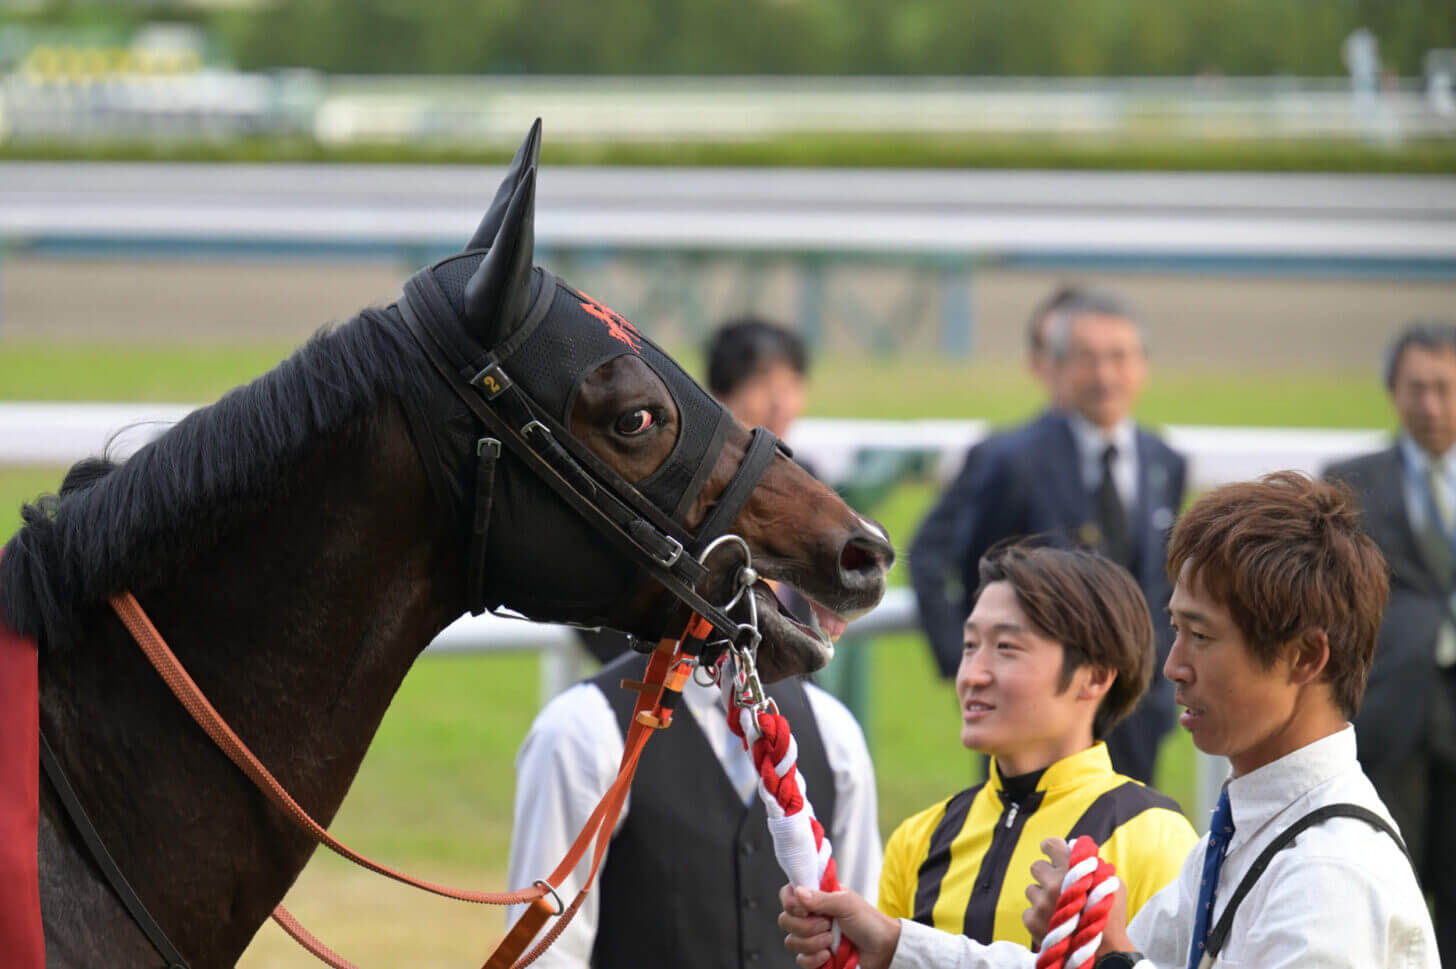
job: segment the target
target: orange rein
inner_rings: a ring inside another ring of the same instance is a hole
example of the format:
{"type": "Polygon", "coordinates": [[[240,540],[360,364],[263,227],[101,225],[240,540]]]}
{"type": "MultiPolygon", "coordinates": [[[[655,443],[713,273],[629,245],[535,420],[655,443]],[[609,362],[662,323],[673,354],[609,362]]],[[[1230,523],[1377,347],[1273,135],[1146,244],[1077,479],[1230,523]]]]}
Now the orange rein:
{"type": "MultiPolygon", "coordinates": [[[[683,653],[683,643],[704,640],[712,626],[694,614],[680,640],[663,639],[651,657],[643,683],[622,683],[639,693],[618,774],[560,864],[549,877],[528,888],[499,893],[460,890],[420,880],[373,861],[336,840],[296,802],[221,717],[183,667],[130,592],[111,598],[113,609],[171,691],[196,722],[269,800],[311,838],[361,867],[394,880],[437,895],[474,903],[500,905],[532,903],[485,962],[484,969],[524,969],[554,942],[578,910],[592,884],[621,811],[645,743],[654,730],[670,725],[672,707],[696,664],[696,656],[683,653]],[[571,905],[563,909],[556,889],[573,870],[594,840],[591,873],[571,905]],[[516,959],[550,916],[563,916],[524,958],[516,959]]],[[[298,944],[335,969],[357,969],[309,933],[281,904],[271,916],[298,944]]]]}

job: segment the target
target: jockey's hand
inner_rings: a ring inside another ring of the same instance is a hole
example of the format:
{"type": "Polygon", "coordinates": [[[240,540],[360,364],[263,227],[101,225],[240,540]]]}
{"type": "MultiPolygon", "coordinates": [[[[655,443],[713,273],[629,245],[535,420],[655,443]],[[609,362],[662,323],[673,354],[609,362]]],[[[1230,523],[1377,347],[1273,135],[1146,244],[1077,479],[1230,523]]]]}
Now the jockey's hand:
{"type": "Polygon", "coordinates": [[[1035,861],[1029,869],[1034,882],[1025,890],[1031,905],[1023,914],[1022,919],[1030,934],[1033,949],[1038,949],[1049,928],[1070,862],[1070,848],[1064,839],[1052,837],[1041,842],[1041,849],[1047,858],[1035,861]]]}
{"type": "Polygon", "coordinates": [[[837,919],[843,936],[855,944],[862,969],[887,969],[897,947],[900,935],[900,924],[851,891],[827,893],[803,887],[784,886],[779,895],[783,910],[778,919],[779,927],[787,932],[785,947],[796,954],[796,962],[804,969],[817,969],[831,960],[831,920],[837,919]]]}
{"type": "MultiPolygon", "coordinates": [[[[1070,848],[1066,841],[1060,838],[1053,837],[1043,840],[1041,847],[1046,857],[1033,863],[1031,867],[1033,882],[1025,891],[1031,905],[1023,914],[1023,922],[1031,936],[1033,949],[1038,949],[1049,928],[1070,862],[1070,848]]],[[[1126,886],[1120,882],[1097,955],[1118,951],[1132,951],[1136,949],[1126,934],[1127,916],[1126,886]]]]}

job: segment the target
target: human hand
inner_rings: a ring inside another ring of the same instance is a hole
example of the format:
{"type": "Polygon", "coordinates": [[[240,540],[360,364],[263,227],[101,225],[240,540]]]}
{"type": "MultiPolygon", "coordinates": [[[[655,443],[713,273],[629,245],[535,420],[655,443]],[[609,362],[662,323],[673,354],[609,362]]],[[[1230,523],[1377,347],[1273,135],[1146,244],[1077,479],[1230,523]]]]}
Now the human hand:
{"type": "Polygon", "coordinates": [[[1127,894],[1125,885],[1120,878],[1113,906],[1109,912],[1108,921],[1103,930],[1102,941],[1097,952],[1098,957],[1109,952],[1135,951],[1137,947],[1131,941],[1127,935],[1126,928],[1128,920],[1127,909],[1127,894]]]}
{"type": "Polygon", "coordinates": [[[779,891],[782,910],[778,920],[779,927],[788,933],[784,946],[796,954],[796,962],[804,969],[815,969],[826,964],[832,956],[833,937],[831,931],[832,921],[837,919],[843,936],[858,948],[861,969],[887,969],[899,944],[900,922],[885,915],[859,895],[849,891],[827,893],[803,887],[786,886],[779,891]]]}
{"type": "MultiPolygon", "coordinates": [[[[1071,849],[1065,839],[1049,838],[1042,842],[1041,847],[1046,857],[1033,863],[1031,867],[1033,882],[1025,891],[1031,905],[1023,914],[1023,922],[1031,936],[1033,949],[1039,948],[1050,926],[1070,863],[1071,849]]],[[[1130,951],[1136,949],[1126,934],[1127,916],[1127,898],[1125,884],[1119,879],[1114,902],[1109,914],[1097,955],[1115,951],[1130,951]]]]}
{"type": "Polygon", "coordinates": [[[1053,837],[1044,840],[1040,845],[1046,859],[1039,859],[1031,865],[1030,872],[1034,882],[1025,890],[1031,905],[1023,914],[1022,919],[1031,936],[1033,950],[1038,949],[1050,926],[1070,862],[1070,847],[1064,839],[1053,837]]]}

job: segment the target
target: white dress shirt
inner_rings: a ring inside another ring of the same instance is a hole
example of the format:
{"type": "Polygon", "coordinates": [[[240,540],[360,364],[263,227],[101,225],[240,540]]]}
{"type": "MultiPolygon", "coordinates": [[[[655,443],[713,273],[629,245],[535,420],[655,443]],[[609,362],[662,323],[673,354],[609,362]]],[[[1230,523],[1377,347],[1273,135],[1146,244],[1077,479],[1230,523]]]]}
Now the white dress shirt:
{"type": "Polygon", "coordinates": [[[1414,534],[1419,536],[1427,526],[1429,515],[1429,501],[1425,485],[1427,467],[1434,461],[1438,469],[1438,475],[1446,509],[1456,509],[1456,447],[1451,448],[1443,455],[1434,459],[1426,452],[1406,433],[1398,439],[1405,470],[1403,491],[1408,517],[1414,534]]]}
{"type": "MultiPolygon", "coordinates": [[[[538,714],[517,755],[515,805],[507,883],[520,887],[551,874],[616,776],[625,745],[616,716],[600,688],[583,682],[554,697],[538,714]]],[[[835,816],[829,833],[840,883],[871,900],[875,900],[882,858],[874,771],[862,729],[843,703],[814,685],[806,685],[807,698],[822,738],[835,785],[835,816]]],[[[690,682],[684,691],[685,709],[690,712],[745,803],[758,796],[752,759],[728,728],[719,689],[690,682]]],[[[598,926],[599,896],[594,889],[559,939],[534,965],[546,968],[588,965],[598,926]]],[[[570,904],[590,870],[590,849],[560,891],[564,904],[570,904]]],[[[507,925],[517,920],[525,906],[507,908],[507,925]]],[[[630,793],[621,817],[632,809],[630,793]]],[[[815,792],[805,788],[806,795],[812,804],[815,792]]]]}
{"type": "Polygon", "coordinates": [[[1136,427],[1132,418],[1125,419],[1109,431],[1094,426],[1079,414],[1071,413],[1068,417],[1068,422],[1077,447],[1084,489],[1090,494],[1095,494],[1100,486],[1103,474],[1102,457],[1108,444],[1114,445],[1117,451],[1112,463],[1112,475],[1121,501],[1130,519],[1135,515],[1138,498],[1138,463],[1136,427]]]}
{"type": "MultiPolygon", "coordinates": [[[[1290,847],[1278,853],[1238,908],[1226,944],[1212,965],[1270,969],[1440,969],[1434,933],[1426,903],[1409,862],[1389,836],[1359,819],[1331,818],[1302,832],[1290,847]]],[[[1302,816],[1329,803],[1354,803],[1395,824],[1357,762],[1354,728],[1344,729],[1227,783],[1235,828],[1220,875],[1211,926],[1217,922],[1237,886],[1266,846],[1302,816]]],[[[1178,879],[1152,898],[1132,921],[1127,933],[1150,969],[1182,969],[1187,965],[1207,835],[1187,857],[1178,879]]],[[[891,969],[1032,969],[1036,956],[1010,942],[985,946],[902,919],[902,934],[891,969]]]]}

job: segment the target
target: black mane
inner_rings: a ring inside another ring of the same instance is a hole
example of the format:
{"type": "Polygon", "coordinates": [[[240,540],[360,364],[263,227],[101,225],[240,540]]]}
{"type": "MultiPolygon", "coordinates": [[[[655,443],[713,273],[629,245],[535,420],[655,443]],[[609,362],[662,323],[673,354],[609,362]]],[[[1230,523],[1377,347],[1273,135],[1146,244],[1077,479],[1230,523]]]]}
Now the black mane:
{"type": "Polygon", "coordinates": [[[56,495],[48,495],[22,508],[23,525],[6,546],[0,565],[0,611],[15,630],[46,645],[69,640],[79,612],[126,588],[164,583],[176,576],[233,525],[294,485],[300,456],[322,436],[340,434],[364,441],[372,432],[387,400],[407,401],[422,407],[430,383],[437,380],[392,308],[366,309],[346,324],[322,329],[279,366],[194,412],[124,462],[90,458],[75,464],[56,495]]]}

